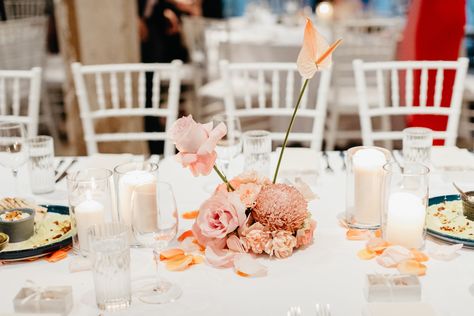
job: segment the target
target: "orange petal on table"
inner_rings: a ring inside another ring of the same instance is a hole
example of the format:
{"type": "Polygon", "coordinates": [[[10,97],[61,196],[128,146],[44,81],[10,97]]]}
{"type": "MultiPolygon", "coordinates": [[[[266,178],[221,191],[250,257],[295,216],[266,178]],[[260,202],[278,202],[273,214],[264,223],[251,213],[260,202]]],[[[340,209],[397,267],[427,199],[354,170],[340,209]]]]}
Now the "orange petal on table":
{"type": "Polygon", "coordinates": [[[426,274],[426,269],[427,269],[425,265],[415,260],[407,260],[400,262],[397,266],[397,268],[400,273],[407,274],[422,276],[426,274]]]}
{"type": "Polygon", "coordinates": [[[382,236],[382,231],[380,229],[373,231],[373,233],[374,237],[381,238],[382,236]]]}
{"type": "Polygon", "coordinates": [[[390,243],[380,238],[376,237],[377,238],[371,238],[366,244],[366,248],[371,251],[376,253],[377,255],[383,253],[384,250],[389,246],[390,246],[390,243]]]}
{"type": "Polygon", "coordinates": [[[204,257],[202,256],[197,255],[193,255],[192,265],[193,264],[199,264],[203,262],[204,262],[204,257]]]}
{"type": "Polygon", "coordinates": [[[199,246],[200,250],[200,251],[204,251],[206,248],[206,247],[202,245],[198,242],[199,241],[195,239],[194,241],[193,239],[193,243],[199,246]]]}
{"type": "Polygon", "coordinates": [[[188,230],[184,232],[176,239],[180,242],[181,242],[185,239],[189,237],[193,237],[194,235],[192,231],[193,230],[188,230]]]}
{"type": "Polygon", "coordinates": [[[380,256],[376,259],[379,264],[387,268],[396,267],[399,263],[404,261],[413,259],[413,254],[407,248],[397,245],[393,245],[386,248],[380,256]]]}
{"type": "Polygon", "coordinates": [[[55,262],[59,261],[67,257],[67,251],[69,250],[60,249],[51,254],[48,258],[46,258],[47,261],[52,263],[55,262]]]}
{"type": "Polygon", "coordinates": [[[254,258],[248,254],[239,254],[234,257],[234,267],[235,271],[239,276],[248,277],[258,277],[267,275],[267,267],[261,264],[254,258]]]}
{"type": "Polygon", "coordinates": [[[429,260],[429,257],[424,253],[416,249],[412,249],[410,250],[413,256],[413,259],[419,262],[424,262],[429,260]]]}
{"type": "Polygon", "coordinates": [[[183,250],[178,248],[172,248],[174,249],[169,249],[161,252],[160,255],[160,259],[161,261],[173,259],[175,257],[180,256],[180,257],[184,255],[185,254],[183,250]]]}
{"type": "Polygon", "coordinates": [[[199,214],[199,210],[195,210],[187,212],[186,212],[182,214],[182,218],[185,219],[193,219],[197,218],[198,214],[199,214]]]}
{"type": "Polygon", "coordinates": [[[191,255],[187,255],[185,256],[181,256],[176,258],[172,258],[172,259],[166,262],[166,268],[170,271],[182,271],[186,269],[191,265],[193,264],[193,256],[191,255]]]}
{"type": "Polygon", "coordinates": [[[348,229],[346,233],[346,238],[349,240],[366,240],[370,239],[371,235],[371,232],[368,230],[350,229],[348,229]]]}
{"type": "Polygon", "coordinates": [[[369,260],[375,258],[377,254],[374,252],[368,249],[364,248],[365,249],[360,250],[357,254],[358,257],[363,260],[369,260]]]}

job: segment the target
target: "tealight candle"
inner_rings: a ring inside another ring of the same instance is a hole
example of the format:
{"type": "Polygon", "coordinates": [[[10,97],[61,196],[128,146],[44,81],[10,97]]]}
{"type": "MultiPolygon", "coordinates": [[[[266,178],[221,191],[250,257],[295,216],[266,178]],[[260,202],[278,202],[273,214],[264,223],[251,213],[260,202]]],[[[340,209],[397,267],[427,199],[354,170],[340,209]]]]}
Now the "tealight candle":
{"type": "Polygon", "coordinates": [[[383,166],[387,161],[386,157],[383,152],[373,148],[365,148],[357,151],[353,157],[354,187],[354,219],[357,223],[365,225],[371,225],[375,226],[380,225],[381,218],[382,198],[383,170],[383,166]]]}
{"type": "Polygon", "coordinates": [[[395,192],[390,195],[388,202],[387,221],[386,226],[385,237],[388,242],[406,247],[407,248],[418,248],[422,247],[426,212],[426,208],[421,198],[412,193],[404,192],[395,192]]]}
{"type": "Polygon", "coordinates": [[[103,204],[88,197],[89,198],[76,206],[74,211],[75,215],[76,226],[79,243],[81,250],[88,250],[88,236],[87,231],[89,227],[96,224],[100,224],[105,222],[105,209],[103,204]]]}

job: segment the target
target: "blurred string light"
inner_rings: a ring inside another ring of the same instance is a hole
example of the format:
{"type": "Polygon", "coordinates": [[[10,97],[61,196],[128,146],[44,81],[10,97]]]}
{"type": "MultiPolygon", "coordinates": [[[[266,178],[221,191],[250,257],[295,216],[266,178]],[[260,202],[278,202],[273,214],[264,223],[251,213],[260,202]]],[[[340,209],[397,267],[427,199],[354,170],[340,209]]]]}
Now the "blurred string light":
{"type": "Polygon", "coordinates": [[[327,1],[323,1],[318,4],[316,8],[316,14],[319,18],[327,20],[332,19],[334,11],[333,5],[329,2],[327,1]]]}

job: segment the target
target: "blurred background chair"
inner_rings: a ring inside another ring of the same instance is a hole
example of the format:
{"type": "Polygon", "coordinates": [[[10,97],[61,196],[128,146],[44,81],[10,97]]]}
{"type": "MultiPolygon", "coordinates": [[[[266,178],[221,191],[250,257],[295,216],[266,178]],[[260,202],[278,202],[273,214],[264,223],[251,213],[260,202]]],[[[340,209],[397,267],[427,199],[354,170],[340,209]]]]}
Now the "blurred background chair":
{"type": "Polygon", "coordinates": [[[404,133],[400,130],[375,130],[373,120],[376,118],[428,114],[448,117],[448,123],[445,131],[433,131],[433,138],[444,140],[446,146],[455,146],[458,132],[465,78],[467,72],[468,58],[460,58],[456,61],[404,61],[382,62],[365,62],[357,59],[353,62],[359,104],[360,120],[362,131],[363,145],[374,145],[374,142],[384,140],[401,140],[404,133]],[[448,72],[455,72],[455,78],[450,99],[447,103],[442,103],[442,96],[444,85],[444,78],[448,72]],[[369,88],[374,88],[377,92],[377,104],[369,104],[369,88]],[[376,83],[371,83],[366,79],[373,75],[376,79],[376,83]],[[419,97],[414,93],[416,84],[419,84],[419,97]],[[434,89],[429,89],[429,81],[434,83],[434,89]]]}
{"type": "MultiPolygon", "coordinates": [[[[282,142],[284,138],[288,121],[291,117],[304,80],[299,76],[295,63],[230,63],[222,60],[221,65],[222,80],[226,83],[224,90],[225,95],[224,99],[226,112],[230,117],[238,117],[241,121],[243,130],[255,129],[255,123],[263,123],[266,117],[268,124],[256,127],[260,129],[269,129],[273,141],[282,142]],[[277,124],[279,118],[283,118],[285,123],[277,124]],[[253,124],[252,128],[247,120],[251,120],[253,124]],[[281,126],[282,130],[275,129],[281,126]]],[[[303,95],[293,131],[288,141],[304,143],[317,150],[321,150],[324,126],[326,116],[327,102],[331,74],[330,70],[320,71],[311,82],[303,95]]]]}
{"type": "Polygon", "coordinates": [[[28,137],[33,137],[37,135],[38,129],[38,121],[41,87],[41,68],[37,67],[28,70],[0,70],[0,121],[24,123],[27,129],[28,137]],[[25,98],[23,95],[27,93],[25,98]]]}
{"type": "Polygon", "coordinates": [[[166,133],[173,122],[177,119],[179,102],[182,61],[175,61],[171,63],[154,63],[102,65],[83,66],[79,63],[72,64],[72,69],[84,132],[84,136],[87,147],[87,153],[90,155],[98,152],[98,142],[135,141],[139,140],[156,141],[164,141],[164,151],[165,157],[174,154],[174,146],[168,138],[166,133]],[[165,120],[165,130],[161,132],[133,132],[129,133],[97,132],[97,120],[113,117],[155,117],[165,120]],[[162,99],[160,89],[167,85],[166,101],[162,99]],[[145,106],[148,100],[150,107],[145,106]]]}

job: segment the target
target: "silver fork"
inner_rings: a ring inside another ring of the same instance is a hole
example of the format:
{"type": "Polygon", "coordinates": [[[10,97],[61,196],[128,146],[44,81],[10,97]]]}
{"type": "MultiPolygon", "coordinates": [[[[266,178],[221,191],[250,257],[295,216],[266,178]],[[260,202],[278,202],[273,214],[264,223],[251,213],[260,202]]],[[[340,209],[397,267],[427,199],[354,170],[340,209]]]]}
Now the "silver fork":
{"type": "Polygon", "coordinates": [[[330,305],[328,304],[321,304],[317,303],[316,306],[316,316],[331,316],[330,307],[330,305]]]}
{"type": "Polygon", "coordinates": [[[328,155],[326,151],[323,151],[323,156],[326,162],[326,169],[325,167],[326,172],[333,173],[334,173],[334,171],[330,165],[329,163],[329,159],[328,155]]]}
{"type": "Polygon", "coordinates": [[[298,306],[293,306],[291,307],[290,307],[287,313],[287,316],[301,316],[301,308],[298,306]]]}

